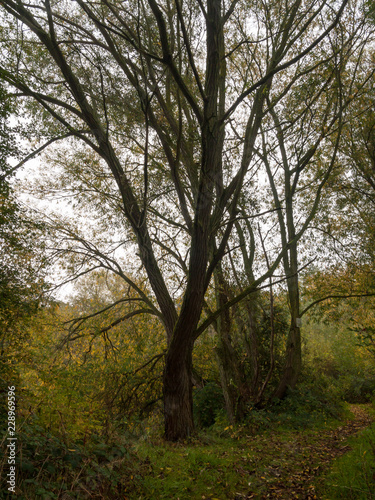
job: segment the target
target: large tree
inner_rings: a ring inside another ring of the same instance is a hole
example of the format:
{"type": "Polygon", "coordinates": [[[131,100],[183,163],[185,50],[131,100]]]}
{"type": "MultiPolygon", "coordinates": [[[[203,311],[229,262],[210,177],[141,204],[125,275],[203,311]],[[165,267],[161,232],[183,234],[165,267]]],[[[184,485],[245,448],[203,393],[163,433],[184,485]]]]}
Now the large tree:
{"type": "MultiPolygon", "coordinates": [[[[92,193],[101,186],[101,216],[120,224],[120,232],[132,235],[138,248],[138,255],[154,295],[140,297],[163,322],[168,342],[163,382],[166,438],[174,440],[189,436],[193,429],[191,369],[194,342],[218,313],[199,325],[206,293],[214,272],[224,255],[238,216],[238,204],[253,165],[254,149],[262,120],[269,111],[267,99],[276,83],[278,90],[275,106],[301,78],[314,71],[318,62],[311,55],[320,46],[327,60],[335,58],[336,48],[326,39],[338,24],[349,2],[307,1],[208,1],[104,0],[97,2],[78,0],[66,2],[48,0],[26,1],[0,0],[5,28],[2,32],[1,75],[19,99],[19,109],[30,116],[31,129],[45,141],[38,149],[70,136],[75,171],[65,179],[65,187],[70,182],[86,183],[85,170],[91,154],[92,193]],[[169,279],[171,275],[179,277],[178,287],[169,279]]],[[[80,241],[97,265],[109,266],[109,260],[96,246],[80,241]]],[[[262,279],[272,274],[296,236],[289,233],[283,247],[262,279]]],[[[256,289],[259,281],[255,280],[237,297],[222,305],[226,308],[256,289]]],[[[114,265],[113,269],[131,284],[129,275],[114,265]]],[[[361,14],[354,4],[349,11],[354,18],[361,14]]],[[[347,43],[344,32],[341,44],[347,43]]]]}

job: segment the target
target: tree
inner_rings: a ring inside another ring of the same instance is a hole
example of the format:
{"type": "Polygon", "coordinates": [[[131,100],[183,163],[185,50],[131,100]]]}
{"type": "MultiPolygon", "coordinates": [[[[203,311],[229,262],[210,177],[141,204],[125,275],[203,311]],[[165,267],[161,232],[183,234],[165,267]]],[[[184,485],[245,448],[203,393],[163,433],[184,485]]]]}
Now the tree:
{"type": "Polygon", "coordinates": [[[163,352],[166,346],[163,328],[156,317],[133,314],[138,306],[135,295],[121,278],[99,270],[88,275],[74,288],[75,295],[64,301],[50,301],[41,308],[25,328],[27,336],[18,364],[23,389],[21,411],[37,416],[39,421],[66,439],[78,436],[86,441],[93,432],[109,436],[116,430],[131,430],[142,417],[154,408],[159,409],[163,366],[163,352]]]}
{"type": "MultiPolygon", "coordinates": [[[[325,40],[339,22],[349,0],[332,5],[328,2],[261,2],[209,0],[205,2],[133,1],[121,3],[114,0],[61,2],[46,0],[31,4],[21,1],[1,0],[2,11],[8,27],[3,34],[4,49],[0,69],[1,77],[12,87],[27,112],[31,109],[37,133],[47,141],[40,147],[70,136],[76,149],[78,140],[94,154],[107,183],[103,198],[116,201],[123,232],[132,234],[154,296],[142,298],[151,304],[164,325],[168,343],[163,383],[166,438],[172,440],[186,438],[193,430],[191,371],[194,341],[221,312],[216,312],[199,325],[206,293],[215,270],[222,259],[236,221],[239,200],[251,168],[258,132],[267,110],[267,97],[277,79],[281,95],[288,92],[299,78],[315,69],[308,56],[325,40]],[[163,262],[166,251],[174,276],[180,277],[181,286],[174,290],[163,262]],[[291,67],[297,68],[293,81],[285,80],[291,67]],[[175,239],[175,249],[168,243],[175,239]]],[[[85,265],[95,260],[98,265],[108,265],[108,257],[99,255],[99,250],[81,239],[80,243],[86,250],[85,265]]],[[[223,306],[228,308],[256,289],[258,284],[256,279],[239,295],[223,306]]],[[[285,246],[264,276],[271,276],[286,250],[285,246]]],[[[327,58],[334,57],[334,48],[326,44],[327,58]]]]}
{"type": "MultiPolygon", "coordinates": [[[[25,337],[25,325],[30,317],[36,312],[40,301],[42,291],[46,289],[44,280],[43,253],[41,248],[35,253],[36,242],[41,233],[42,227],[31,220],[28,212],[16,199],[11,183],[12,171],[9,159],[17,157],[18,151],[15,138],[15,133],[9,123],[9,117],[11,110],[11,99],[5,88],[0,84],[0,238],[0,391],[2,395],[6,394],[10,385],[14,385],[18,377],[17,362],[21,358],[22,348],[22,342],[25,337]]],[[[6,398],[2,396],[1,413],[8,410],[5,404],[6,398]]]]}
{"type": "MultiPolygon", "coordinates": [[[[353,13],[349,8],[328,38],[327,44],[334,48],[333,57],[326,58],[327,46],[323,45],[315,50],[310,56],[315,72],[300,76],[299,69],[289,68],[289,80],[294,82],[293,89],[286,94],[284,87],[275,83],[269,91],[267,97],[269,116],[265,117],[261,126],[262,144],[256,150],[269,181],[269,195],[264,198],[262,206],[270,211],[269,196],[273,199],[276,221],[275,229],[269,232],[268,240],[271,236],[275,242],[280,237],[280,248],[287,248],[283,255],[283,270],[285,274],[291,321],[286,350],[284,373],[273,396],[280,398],[284,396],[288,387],[294,388],[298,379],[302,364],[301,339],[301,319],[303,312],[300,306],[299,277],[301,270],[318,257],[315,247],[306,248],[306,243],[312,240],[318,223],[314,222],[331,183],[333,175],[339,168],[339,152],[341,147],[344,125],[352,120],[353,107],[366,89],[373,74],[373,66],[370,60],[371,56],[365,48],[373,36],[373,29],[369,29],[365,18],[360,22],[354,22],[353,13]]],[[[259,361],[257,357],[257,343],[249,328],[249,336],[253,339],[249,357],[254,368],[254,381],[244,384],[236,368],[235,353],[230,341],[230,317],[227,313],[218,324],[222,337],[219,351],[223,359],[221,371],[225,372],[224,363],[227,369],[225,378],[232,381],[232,386],[227,383],[226,400],[232,399],[230,415],[234,414],[234,401],[244,400],[245,394],[239,395],[241,386],[250,399],[258,401],[256,385],[259,361]]],[[[222,300],[227,300],[229,286],[222,283],[218,288],[221,292],[222,300]]],[[[251,264],[246,266],[249,283],[254,281],[251,264]]],[[[244,263],[253,261],[254,250],[251,258],[243,255],[244,263]]],[[[248,326],[254,323],[251,313],[248,317],[248,326]]],[[[254,239],[251,235],[255,231],[249,228],[250,240],[254,239]]],[[[241,240],[240,248],[245,250],[245,243],[241,240]]],[[[238,221],[235,226],[242,231],[238,221]]],[[[272,34],[271,23],[267,27],[272,34]]],[[[264,383],[259,394],[264,392],[264,383]]],[[[234,266],[231,271],[236,275],[234,266]]]]}

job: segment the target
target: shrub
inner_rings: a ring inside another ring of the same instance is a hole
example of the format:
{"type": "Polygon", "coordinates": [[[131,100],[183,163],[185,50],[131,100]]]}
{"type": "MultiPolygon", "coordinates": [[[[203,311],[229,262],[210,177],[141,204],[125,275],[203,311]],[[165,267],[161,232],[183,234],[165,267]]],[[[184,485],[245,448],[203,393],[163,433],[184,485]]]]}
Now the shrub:
{"type": "MultiPolygon", "coordinates": [[[[17,435],[17,444],[16,467],[17,472],[16,491],[17,498],[26,499],[40,498],[44,500],[58,498],[99,498],[118,499],[125,492],[126,484],[136,468],[133,462],[134,458],[127,447],[120,443],[106,443],[93,439],[87,447],[81,442],[66,442],[51,433],[43,427],[34,419],[20,429],[17,435]]],[[[8,471],[7,453],[4,453],[0,464],[1,476],[6,479],[8,471]]],[[[8,487],[4,483],[1,489],[0,498],[7,498],[8,487]]]]}
{"type": "Polygon", "coordinates": [[[215,419],[218,412],[224,408],[224,399],[221,388],[215,382],[208,382],[203,388],[195,390],[194,397],[194,413],[197,424],[202,427],[210,427],[215,423],[215,419]]]}

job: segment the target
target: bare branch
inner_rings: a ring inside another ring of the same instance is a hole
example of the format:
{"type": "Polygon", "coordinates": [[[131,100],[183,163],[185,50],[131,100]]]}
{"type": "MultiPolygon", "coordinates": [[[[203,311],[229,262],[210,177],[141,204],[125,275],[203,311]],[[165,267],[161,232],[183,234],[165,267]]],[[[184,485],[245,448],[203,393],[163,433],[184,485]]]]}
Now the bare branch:
{"type": "Polygon", "coordinates": [[[355,298],[370,297],[374,297],[375,293],[363,293],[361,294],[336,294],[328,295],[322,298],[316,300],[309,304],[300,314],[301,317],[308,312],[311,308],[320,303],[330,299],[340,299],[355,298]]]}

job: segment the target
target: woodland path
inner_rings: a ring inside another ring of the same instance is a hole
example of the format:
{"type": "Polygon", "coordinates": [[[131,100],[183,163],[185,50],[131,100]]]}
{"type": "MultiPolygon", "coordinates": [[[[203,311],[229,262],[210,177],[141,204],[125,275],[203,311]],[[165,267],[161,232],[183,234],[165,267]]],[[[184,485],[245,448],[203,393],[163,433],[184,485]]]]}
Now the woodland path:
{"type": "MultiPolygon", "coordinates": [[[[293,442],[277,442],[277,437],[273,442],[273,448],[267,450],[266,454],[272,456],[272,465],[267,467],[262,477],[264,488],[261,494],[249,492],[247,495],[237,494],[234,500],[249,499],[263,500],[268,499],[284,499],[291,500],[295,499],[308,500],[319,499],[313,484],[322,472],[329,466],[332,461],[350,450],[350,446],[346,444],[347,438],[368,427],[373,420],[362,406],[352,405],[351,410],[355,419],[345,421],[342,425],[332,430],[320,431],[309,435],[303,430],[293,435],[293,442]]],[[[262,463],[266,461],[268,457],[262,456],[262,463]]],[[[258,451],[264,452],[264,448],[258,451]]]]}

